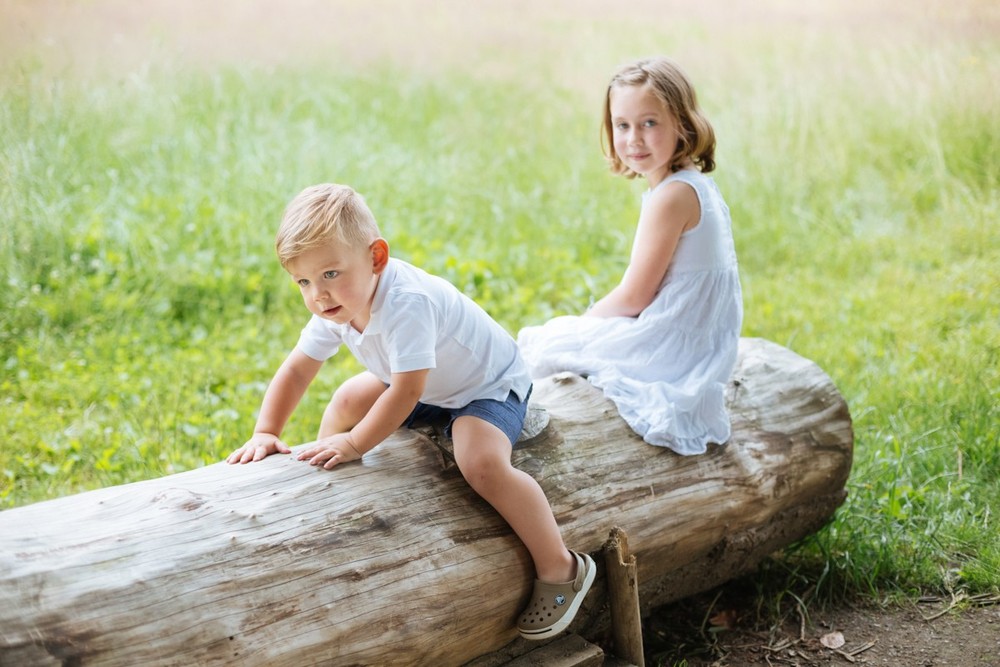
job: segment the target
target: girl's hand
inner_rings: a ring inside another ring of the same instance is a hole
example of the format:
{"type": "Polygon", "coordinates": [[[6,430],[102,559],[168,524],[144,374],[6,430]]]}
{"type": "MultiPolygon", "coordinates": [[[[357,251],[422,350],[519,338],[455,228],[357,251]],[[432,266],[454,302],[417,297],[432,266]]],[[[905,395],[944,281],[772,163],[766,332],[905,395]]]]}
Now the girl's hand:
{"type": "Polygon", "coordinates": [[[354,447],[349,434],[345,433],[340,433],[316,442],[311,446],[298,453],[297,460],[308,460],[311,465],[323,467],[328,470],[339,464],[360,459],[362,454],[354,447]]]}
{"type": "Polygon", "coordinates": [[[233,452],[226,460],[230,464],[239,463],[243,464],[253,461],[259,461],[271,454],[278,453],[290,454],[291,450],[278,436],[267,433],[255,433],[252,438],[240,448],[233,452]]]}

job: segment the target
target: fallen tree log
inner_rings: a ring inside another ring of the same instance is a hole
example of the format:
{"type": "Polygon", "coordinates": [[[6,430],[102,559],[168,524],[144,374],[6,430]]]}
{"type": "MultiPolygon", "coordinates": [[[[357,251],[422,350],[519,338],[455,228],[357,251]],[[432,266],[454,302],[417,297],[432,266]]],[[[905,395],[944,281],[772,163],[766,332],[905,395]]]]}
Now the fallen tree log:
{"type": "MultiPolygon", "coordinates": [[[[445,448],[424,433],[400,430],[361,461],[328,472],[281,455],[241,467],[221,463],[183,473],[34,504],[0,513],[0,665],[431,665],[490,664],[483,654],[518,653],[514,619],[530,593],[531,565],[526,551],[499,516],[465,484],[445,448]]],[[[702,456],[683,457],[641,442],[599,392],[577,376],[558,375],[536,384],[535,400],[549,409],[551,420],[545,433],[514,453],[515,464],[539,478],[571,548],[597,554],[613,524],[625,528],[638,563],[643,610],[704,590],[749,571],[770,553],[819,529],[844,500],[854,440],[847,406],[829,378],[813,363],[772,342],[744,338],[729,394],[734,436],[702,456]]],[[[606,622],[604,580],[600,578],[571,628],[584,635],[606,622]]]]}

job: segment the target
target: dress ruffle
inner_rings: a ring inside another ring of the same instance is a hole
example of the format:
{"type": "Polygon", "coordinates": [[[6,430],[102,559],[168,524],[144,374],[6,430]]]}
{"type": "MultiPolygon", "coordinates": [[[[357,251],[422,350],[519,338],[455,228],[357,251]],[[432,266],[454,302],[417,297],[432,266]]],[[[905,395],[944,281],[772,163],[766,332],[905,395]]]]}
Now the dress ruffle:
{"type": "Polygon", "coordinates": [[[685,455],[705,453],[708,443],[724,443],[730,438],[731,426],[725,402],[725,388],[735,364],[742,319],[742,296],[727,209],[711,179],[697,172],[680,172],[669,179],[692,183],[702,205],[702,218],[698,226],[683,235],[664,281],[654,301],[636,318],[572,316],[557,317],[543,325],[523,328],[518,335],[518,345],[534,379],[566,371],[584,376],[614,402],[623,419],[647,442],[685,455]]]}

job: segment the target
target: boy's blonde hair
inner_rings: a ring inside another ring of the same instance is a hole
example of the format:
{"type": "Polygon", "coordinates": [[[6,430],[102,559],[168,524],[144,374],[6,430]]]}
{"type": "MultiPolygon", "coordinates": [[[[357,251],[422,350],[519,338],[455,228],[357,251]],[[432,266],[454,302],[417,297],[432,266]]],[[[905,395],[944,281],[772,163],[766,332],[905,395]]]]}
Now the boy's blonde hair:
{"type": "Polygon", "coordinates": [[[282,267],[304,252],[332,242],[367,247],[381,235],[373,215],[361,195],[348,186],[328,183],[308,187],[298,194],[286,207],[275,241],[275,248],[282,267]]]}
{"type": "Polygon", "coordinates": [[[623,66],[612,76],[605,96],[602,141],[602,149],[613,173],[632,178],[638,176],[620,160],[614,149],[613,126],[610,109],[610,94],[615,87],[649,85],[651,90],[678,122],[680,134],[676,151],[670,164],[670,172],[676,172],[689,159],[704,173],[714,170],[715,133],[711,125],[698,106],[695,90],[684,72],[677,63],[665,56],[640,60],[623,66]]]}

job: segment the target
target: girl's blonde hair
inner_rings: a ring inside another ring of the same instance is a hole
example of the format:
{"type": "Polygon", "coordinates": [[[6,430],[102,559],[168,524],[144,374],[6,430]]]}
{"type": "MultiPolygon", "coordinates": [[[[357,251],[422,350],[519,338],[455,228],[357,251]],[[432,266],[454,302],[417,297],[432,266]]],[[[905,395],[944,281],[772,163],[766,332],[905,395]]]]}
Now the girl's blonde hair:
{"type": "Polygon", "coordinates": [[[614,129],[611,117],[610,104],[611,90],[616,87],[648,85],[654,94],[678,121],[680,135],[675,153],[669,166],[672,173],[678,171],[684,163],[690,160],[704,173],[714,170],[715,133],[711,125],[698,106],[695,90],[684,72],[677,63],[665,56],[640,60],[620,67],[610,81],[605,98],[602,140],[602,149],[613,173],[632,178],[638,176],[620,160],[614,149],[614,129]]]}
{"type": "Polygon", "coordinates": [[[304,252],[329,243],[340,243],[367,247],[381,235],[373,215],[361,195],[348,186],[328,183],[308,187],[298,194],[286,207],[275,241],[275,248],[282,267],[304,252]]]}

